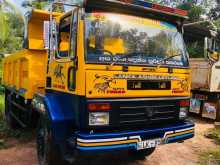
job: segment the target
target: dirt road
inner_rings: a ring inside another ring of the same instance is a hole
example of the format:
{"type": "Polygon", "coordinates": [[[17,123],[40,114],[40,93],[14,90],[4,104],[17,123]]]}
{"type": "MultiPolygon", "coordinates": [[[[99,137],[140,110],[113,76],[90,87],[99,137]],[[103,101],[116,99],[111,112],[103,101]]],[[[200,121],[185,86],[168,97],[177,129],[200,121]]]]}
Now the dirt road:
{"type": "MultiPolygon", "coordinates": [[[[213,124],[198,120],[195,120],[196,124],[196,134],[194,138],[183,143],[175,144],[163,145],[158,147],[154,153],[154,154],[144,160],[137,161],[133,160],[128,154],[117,155],[113,155],[108,157],[102,158],[98,158],[94,160],[89,163],[91,165],[149,165],[193,165],[198,164],[198,156],[200,152],[211,148],[220,147],[215,144],[211,140],[204,137],[204,132],[208,129],[213,127],[213,124]]],[[[30,142],[21,144],[14,140],[11,140],[11,147],[7,149],[0,150],[0,165],[37,165],[37,160],[36,155],[35,144],[34,140],[30,142]]]]}

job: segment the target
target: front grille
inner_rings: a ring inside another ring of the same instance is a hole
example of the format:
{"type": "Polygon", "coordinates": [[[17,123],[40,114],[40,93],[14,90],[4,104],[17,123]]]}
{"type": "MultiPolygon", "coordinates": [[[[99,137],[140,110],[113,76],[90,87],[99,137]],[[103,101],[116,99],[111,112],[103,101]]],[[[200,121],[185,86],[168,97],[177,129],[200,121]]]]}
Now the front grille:
{"type": "Polygon", "coordinates": [[[122,103],[118,105],[118,110],[117,115],[119,120],[116,122],[121,125],[129,125],[133,126],[140,125],[144,126],[149,125],[156,125],[170,122],[178,120],[179,108],[177,101],[170,101],[166,102],[162,101],[146,102],[148,101],[143,102],[138,102],[133,103],[131,102],[126,104],[122,103]]]}
{"type": "Polygon", "coordinates": [[[156,121],[167,120],[174,119],[176,118],[176,114],[175,105],[164,105],[162,106],[143,106],[127,107],[123,107],[125,106],[120,107],[120,124],[129,123],[155,122],[156,121]]]}
{"type": "MultiPolygon", "coordinates": [[[[110,120],[109,126],[89,126],[89,129],[105,131],[114,130],[127,130],[125,129],[132,130],[146,128],[160,127],[163,126],[179,122],[179,111],[180,107],[179,104],[180,100],[185,100],[189,99],[185,97],[173,98],[166,97],[166,98],[143,98],[137,99],[139,98],[133,99],[100,99],[89,100],[90,103],[95,103],[99,102],[110,103],[112,108],[109,112],[110,114],[110,120]]],[[[88,126],[88,120],[86,124],[88,126]]]]}

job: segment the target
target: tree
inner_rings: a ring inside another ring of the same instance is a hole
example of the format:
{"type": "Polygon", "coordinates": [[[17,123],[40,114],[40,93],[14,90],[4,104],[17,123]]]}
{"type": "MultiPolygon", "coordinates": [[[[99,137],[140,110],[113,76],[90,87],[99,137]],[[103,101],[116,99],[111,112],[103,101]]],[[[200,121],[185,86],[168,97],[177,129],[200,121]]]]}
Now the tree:
{"type": "Polygon", "coordinates": [[[26,8],[29,7],[36,9],[39,9],[43,10],[49,3],[50,2],[46,2],[42,0],[25,0],[24,2],[23,0],[22,6],[26,8]]]}
{"type": "Polygon", "coordinates": [[[21,14],[20,15],[19,10],[10,3],[7,1],[5,0],[1,2],[0,7],[0,49],[0,53],[4,54],[13,52],[21,48],[22,47],[23,25],[23,18],[21,14]]]}
{"type": "Polygon", "coordinates": [[[6,42],[5,41],[7,37],[8,39],[9,33],[9,27],[7,15],[3,12],[2,7],[1,5],[0,8],[1,6],[0,11],[0,33],[1,31],[0,36],[0,43],[6,42]]]}
{"type": "Polygon", "coordinates": [[[200,20],[202,15],[205,14],[205,10],[201,5],[197,5],[193,3],[187,2],[188,3],[184,3],[177,6],[177,8],[178,8],[188,11],[188,14],[190,22],[195,22],[200,20]]]}

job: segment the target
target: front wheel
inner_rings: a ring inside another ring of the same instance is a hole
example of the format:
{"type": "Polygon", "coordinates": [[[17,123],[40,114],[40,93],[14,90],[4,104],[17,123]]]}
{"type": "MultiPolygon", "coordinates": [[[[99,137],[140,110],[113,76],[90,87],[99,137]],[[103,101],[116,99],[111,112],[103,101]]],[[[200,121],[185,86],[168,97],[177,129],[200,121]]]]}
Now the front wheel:
{"type": "Polygon", "coordinates": [[[37,131],[37,153],[39,164],[40,165],[60,165],[64,164],[62,160],[61,154],[59,152],[59,148],[54,145],[53,142],[51,135],[51,131],[48,128],[48,127],[42,118],[40,118],[40,119],[37,131]]]}
{"type": "Polygon", "coordinates": [[[155,151],[156,147],[152,148],[150,148],[142,150],[134,151],[133,149],[130,153],[132,157],[133,156],[135,159],[140,160],[144,160],[145,158],[145,157],[149,156],[155,151]]]}

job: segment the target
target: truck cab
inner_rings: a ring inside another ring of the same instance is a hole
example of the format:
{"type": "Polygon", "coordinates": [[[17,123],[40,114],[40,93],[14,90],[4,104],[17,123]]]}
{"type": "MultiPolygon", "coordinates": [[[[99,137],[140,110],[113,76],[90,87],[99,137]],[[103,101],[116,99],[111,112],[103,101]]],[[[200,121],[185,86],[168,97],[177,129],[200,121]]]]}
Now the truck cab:
{"type": "MultiPolygon", "coordinates": [[[[127,150],[134,154],[145,155],[151,154],[157,145],[175,142],[181,142],[194,136],[194,124],[187,119],[189,109],[191,84],[188,56],[182,34],[183,21],[188,17],[186,11],[171,8],[152,3],[137,0],[133,1],[111,0],[98,1],[94,0],[89,0],[82,3],[74,4],[70,12],[57,14],[53,13],[43,13],[41,24],[43,28],[41,32],[41,43],[44,43],[44,51],[41,55],[45,58],[43,67],[45,71],[41,73],[36,69],[33,73],[45,79],[44,87],[31,91],[27,90],[23,93],[30,92],[29,99],[23,99],[29,101],[32,113],[38,113],[39,123],[37,141],[38,156],[41,163],[53,164],[55,159],[51,153],[59,150],[62,158],[70,162],[74,161],[77,155],[104,153],[127,150]],[[51,150],[49,146],[49,151],[42,148],[52,144],[58,149],[51,150]]],[[[7,92],[11,94],[11,90],[9,88],[7,92]]]]}

